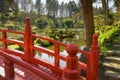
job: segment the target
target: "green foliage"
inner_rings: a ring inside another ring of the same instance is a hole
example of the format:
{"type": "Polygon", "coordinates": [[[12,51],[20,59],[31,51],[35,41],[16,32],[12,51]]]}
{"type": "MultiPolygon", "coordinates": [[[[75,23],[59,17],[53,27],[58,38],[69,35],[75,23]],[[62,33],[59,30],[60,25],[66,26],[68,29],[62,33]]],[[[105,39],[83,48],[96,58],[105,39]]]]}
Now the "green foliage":
{"type": "Polygon", "coordinates": [[[69,1],[67,8],[68,8],[69,13],[69,17],[72,17],[75,13],[79,12],[79,6],[78,8],[75,2],[76,1],[69,1]]]}
{"type": "Polygon", "coordinates": [[[116,38],[114,41],[114,43],[119,44],[120,46],[120,35],[117,37],[116,38]]]}
{"type": "Polygon", "coordinates": [[[39,18],[35,20],[35,24],[36,23],[38,28],[42,29],[45,28],[48,23],[47,20],[40,18],[39,18]]]}
{"type": "Polygon", "coordinates": [[[4,23],[3,25],[1,21],[0,22],[0,27],[4,27],[4,23]]]}
{"type": "Polygon", "coordinates": [[[83,22],[84,21],[76,21],[74,24],[74,28],[83,28],[84,27],[83,22]]]}
{"type": "Polygon", "coordinates": [[[53,24],[53,26],[51,27],[59,28],[60,24],[58,21],[58,19],[52,18],[53,24]]]}
{"type": "Polygon", "coordinates": [[[72,28],[74,24],[73,25],[73,20],[71,19],[69,19],[64,22],[64,23],[68,28],[72,28]]]}
{"type": "Polygon", "coordinates": [[[4,29],[13,30],[21,30],[23,29],[19,26],[21,25],[16,24],[18,25],[15,25],[16,22],[15,21],[11,21],[9,20],[5,22],[4,26],[1,26],[6,28],[4,29]]]}
{"type": "Polygon", "coordinates": [[[112,10],[109,10],[108,19],[108,25],[112,25],[114,21],[114,15],[112,10]]]}
{"type": "Polygon", "coordinates": [[[48,14],[47,12],[48,17],[53,17],[53,18],[57,15],[55,15],[58,9],[59,3],[58,5],[58,0],[46,0],[46,7],[48,11],[47,10],[48,14]]]}
{"type": "Polygon", "coordinates": [[[16,50],[23,51],[24,51],[24,48],[22,46],[18,46],[20,47],[16,48],[16,50]]]}
{"type": "MultiPolygon", "coordinates": [[[[94,25],[96,30],[100,30],[103,25],[104,27],[104,16],[102,15],[97,15],[99,16],[94,16],[94,25]]],[[[112,25],[114,20],[113,16],[113,12],[111,11],[109,11],[108,19],[108,23],[106,24],[111,25],[112,25]]]]}
{"type": "Polygon", "coordinates": [[[112,37],[114,37],[116,32],[118,32],[119,29],[115,27],[107,31],[99,36],[99,41],[101,45],[107,46],[107,44],[113,44],[113,42],[114,38],[112,37]]]}
{"type": "Polygon", "coordinates": [[[104,56],[108,54],[107,52],[109,49],[105,46],[101,46],[100,49],[103,56],[104,54],[104,56]]]}
{"type": "Polygon", "coordinates": [[[105,33],[105,32],[110,30],[115,26],[111,26],[105,25],[107,26],[102,26],[98,28],[96,28],[96,33],[100,35],[105,33]]]}
{"type": "Polygon", "coordinates": [[[104,22],[103,15],[97,15],[99,16],[94,16],[94,25],[96,30],[98,30],[102,27],[100,26],[103,26],[103,20],[104,22]]]}
{"type": "Polygon", "coordinates": [[[48,47],[52,45],[50,42],[44,40],[36,39],[35,42],[37,45],[45,47],[48,47]]]}
{"type": "Polygon", "coordinates": [[[52,28],[50,32],[46,32],[49,37],[55,40],[57,40],[61,41],[67,38],[73,38],[75,34],[75,32],[71,31],[66,30],[68,29],[64,30],[57,30],[56,28],[52,28]]]}
{"type": "Polygon", "coordinates": [[[0,0],[0,7],[1,5],[0,10],[0,18],[1,18],[3,22],[9,19],[15,19],[13,18],[17,17],[18,6],[15,4],[14,0],[0,0]],[[14,7],[13,8],[13,6],[14,6],[14,7]]]}
{"type": "Polygon", "coordinates": [[[102,52],[103,54],[108,50],[112,48],[112,45],[116,44],[120,44],[120,24],[119,23],[113,26],[103,26],[100,31],[102,31],[98,33],[100,33],[99,39],[99,43],[101,47],[102,52]]]}
{"type": "Polygon", "coordinates": [[[11,21],[6,21],[5,27],[10,30],[13,29],[14,31],[14,23],[11,21]]]}

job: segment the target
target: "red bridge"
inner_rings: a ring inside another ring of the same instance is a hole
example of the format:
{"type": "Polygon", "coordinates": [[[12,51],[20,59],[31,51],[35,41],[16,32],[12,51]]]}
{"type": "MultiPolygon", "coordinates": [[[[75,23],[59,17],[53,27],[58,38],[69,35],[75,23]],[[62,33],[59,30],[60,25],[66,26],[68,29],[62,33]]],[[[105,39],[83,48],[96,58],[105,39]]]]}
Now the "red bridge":
{"type": "Polygon", "coordinates": [[[78,47],[74,44],[67,44],[43,37],[32,33],[30,25],[30,21],[29,18],[26,18],[26,23],[25,30],[26,31],[22,32],[11,30],[0,30],[1,38],[0,36],[0,41],[2,44],[2,46],[0,48],[0,72],[2,73],[0,77],[0,80],[98,80],[99,59],[99,55],[100,51],[98,45],[98,37],[95,33],[93,36],[93,42],[91,48],[89,52],[86,52],[82,50],[78,49],[78,47]],[[44,40],[51,42],[54,46],[54,50],[50,50],[44,47],[41,47],[34,44],[34,39],[36,38],[44,40]],[[51,63],[45,60],[38,58],[35,57],[35,51],[39,51],[44,53],[41,54],[46,54],[51,56],[54,57],[54,61],[55,62],[51,63]],[[11,39],[7,36],[9,33],[23,36],[23,41],[11,39]],[[20,46],[24,49],[22,53],[22,51],[14,50],[8,48],[8,44],[15,44],[20,46]],[[87,61],[84,63],[79,61],[77,56],[75,55],[80,53],[86,56],[87,61]],[[64,55],[60,54],[60,46],[64,46],[65,47],[68,54],[67,56],[62,56],[64,55]],[[61,67],[60,64],[60,62],[61,60],[66,62],[66,66],[65,67],[61,67]],[[86,74],[86,76],[82,76],[81,71],[84,71],[86,74]]]}

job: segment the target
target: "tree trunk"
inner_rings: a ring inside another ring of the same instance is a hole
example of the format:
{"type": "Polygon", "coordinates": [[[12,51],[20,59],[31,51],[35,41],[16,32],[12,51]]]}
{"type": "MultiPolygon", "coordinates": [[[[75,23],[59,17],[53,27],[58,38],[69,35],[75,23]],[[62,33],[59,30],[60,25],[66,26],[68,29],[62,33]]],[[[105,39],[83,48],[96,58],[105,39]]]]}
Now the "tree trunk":
{"type": "Polygon", "coordinates": [[[108,0],[102,0],[102,5],[104,18],[104,25],[107,25],[108,23],[108,0]]]}
{"type": "Polygon", "coordinates": [[[86,47],[89,49],[92,43],[92,36],[94,33],[95,32],[94,29],[93,14],[92,5],[92,0],[81,0],[82,12],[84,22],[85,32],[85,37],[86,47]]]}
{"type": "Polygon", "coordinates": [[[119,16],[120,12],[120,0],[115,0],[115,4],[114,2],[116,9],[117,12],[116,17],[117,19],[115,20],[119,21],[120,19],[120,14],[119,16]]]}

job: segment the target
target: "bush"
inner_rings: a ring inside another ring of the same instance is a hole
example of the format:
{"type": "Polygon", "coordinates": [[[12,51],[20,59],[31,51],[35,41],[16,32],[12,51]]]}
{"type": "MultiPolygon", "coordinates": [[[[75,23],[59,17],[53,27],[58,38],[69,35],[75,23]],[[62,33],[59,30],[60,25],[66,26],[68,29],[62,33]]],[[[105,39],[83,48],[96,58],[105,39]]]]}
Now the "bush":
{"type": "Polygon", "coordinates": [[[94,25],[96,30],[98,30],[102,27],[100,26],[103,26],[104,21],[103,23],[104,20],[103,15],[97,15],[99,16],[94,16],[94,25]]]}
{"type": "Polygon", "coordinates": [[[83,22],[84,21],[76,21],[74,24],[74,28],[83,28],[84,27],[83,22]]]}
{"type": "Polygon", "coordinates": [[[104,25],[104,28],[100,31],[104,31],[100,34],[99,38],[99,42],[103,55],[104,53],[104,52],[112,48],[112,45],[116,44],[120,44],[120,27],[117,23],[117,25],[111,26],[106,26],[106,29],[104,25]]]}
{"type": "Polygon", "coordinates": [[[116,38],[113,39],[114,36],[115,38],[115,33],[119,31],[119,29],[115,27],[111,29],[100,35],[99,38],[100,45],[102,45],[113,44],[113,40],[116,38]]]}
{"type": "Polygon", "coordinates": [[[52,45],[54,45],[49,42],[44,40],[37,39],[36,38],[35,43],[39,45],[39,46],[48,47],[52,45]]]}
{"type": "Polygon", "coordinates": [[[73,21],[74,20],[68,19],[70,20],[67,20],[63,23],[69,28],[73,28],[73,24],[74,26],[73,21]]]}
{"type": "Polygon", "coordinates": [[[103,54],[108,50],[112,49],[113,48],[112,45],[116,44],[120,45],[120,22],[117,23],[112,26],[103,26],[99,28],[101,29],[97,29],[96,32],[97,33],[99,34],[99,42],[101,49],[102,54],[103,54]]]}
{"type": "Polygon", "coordinates": [[[56,28],[52,28],[50,32],[47,32],[47,35],[51,38],[55,40],[63,41],[64,39],[69,38],[73,38],[75,34],[75,32],[71,31],[66,30],[68,29],[64,30],[57,30],[56,28]]]}
{"type": "Polygon", "coordinates": [[[46,20],[39,18],[35,20],[35,24],[36,23],[38,28],[42,29],[45,28],[48,23],[46,20]]]}
{"type": "Polygon", "coordinates": [[[14,27],[15,24],[11,21],[6,21],[5,26],[8,30],[15,30],[14,27]]]}

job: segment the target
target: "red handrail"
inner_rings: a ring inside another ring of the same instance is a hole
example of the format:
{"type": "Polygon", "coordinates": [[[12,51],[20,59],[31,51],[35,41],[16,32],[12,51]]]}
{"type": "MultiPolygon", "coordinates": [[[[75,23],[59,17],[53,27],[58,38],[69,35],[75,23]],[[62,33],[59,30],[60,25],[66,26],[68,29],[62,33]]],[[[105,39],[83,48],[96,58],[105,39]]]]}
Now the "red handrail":
{"type": "MultiPolygon", "coordinates": [[[[57,79],[47,74],[42,71],[40,71],[40,70],[25,62],[14,58],[12,57],[7,53],[0,50],[0,55],[4,56],[5,57],[11,61],[12,61],[13,65],[15,63],[31,71],[37,75],[39,76],[39,75],[45,79],[48,80],[57,80],[57,79]]],[[[7,71],[6,75],[7,73],[7,76],[9,72],[7,71]]],[[[7,80],[12,80],[8,78],[7,78],[7,80]]],[[[11,75],[15,76],[13,74],[9,74],[10,75],[11,75]]],[[[12,65],[8,64],[11,66],[14,66],[12,65]]],[[[10,77],[12,76],[8,76],[10,77]]],[[[8,69],[9,69],[9,68],[8,67],[8,69]]],[[[13,70],[14,70],[14,69],[13,68],[13,70]]],[[[11,69],[11,71],[12,71],[12,70],[11,69]]]]}
{"type": "Polygon", "coordinates": [[[63,80],[70,80],[74,78],[77,80],[97,80],[98,76],[99,59],[99,54],[100,52],[97,41],[98,37],[96,34],[93,37],[93,44],[92,44],[90,52],[87,52],[79,49],[76,51],[86,56],[87,60],[87,62],[86,64],[78,61],[77,57],[76,56],[77,53],[73,52],[77,47],[68,49],[73,51],[68,51],[68,53],[69,53],[67,57],[62,55],[60,55],[60,46],[64,46],[65,48],[70,45],[68,45],[61,42],[56,41],[51,39],[46,38],[38,35],[32,34],[32,31],[30,26],[30,22],[29,18],[26,18],[26,23],[25,30],[24,32],[20,32],[12,30],[0,30],[1,33],[2,31],[2,38],[1,36],[0,40],[3,44],[3,48],[2,46],[0,49],[1,50],[9,54],[12,54],[20,57],[25,61],[30,63],[31,64],[39,64],[44,66],[50,69],[55,73],[59,75],[61,75],[63,80]],[[46,48],[41,47],[34,44],[34,38],[42,39],[47,41],[53,43],[54,47],[54,50],[50,50],[46,48]],[[35,51],[45,52],[43,53],[46,54],[50,55],[54,57],[54,63],[50,63],[44,60],[35,58],[34,55],[35,55],[35,51]],[[17,44],[18,45],[24,47],[24,52],[17,51],[15,50],[11,50],[7,48],[7,43],[17,44]],[[22,41],[15,40],[11,39],[7,39],[7,33],[12,33],[20,35],[22,35],[24,40],[22,41]],[[67,65],[65,69],[61,68],[60,65],[60,60],[66,61],[66,65],[67,65]],[[84,77],[80,77],[82,76],[78,73],[82,68],[85,72],[86,70],[86,78],[84,77]],[[73,75],[78,75],[80,76],[73,77],[69,76],[69,78],[65,75],[67,74],[72,75],[73,72],[73,75]],[[74,69],[73,71],[70,67],[74,67],[74,69]],[[76,62],[76,64],[73,62],[72,61],[72,60],[76,62]],[[75,74],[74,71],[74,70],[77,71],[75,74]],[[70,74],[69,72],[70,70],[70,74]],[[69,63],[69,66],[68,65],[69,63]]]}

